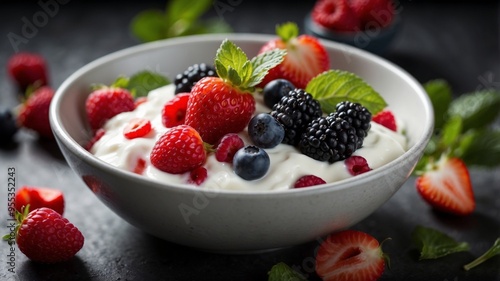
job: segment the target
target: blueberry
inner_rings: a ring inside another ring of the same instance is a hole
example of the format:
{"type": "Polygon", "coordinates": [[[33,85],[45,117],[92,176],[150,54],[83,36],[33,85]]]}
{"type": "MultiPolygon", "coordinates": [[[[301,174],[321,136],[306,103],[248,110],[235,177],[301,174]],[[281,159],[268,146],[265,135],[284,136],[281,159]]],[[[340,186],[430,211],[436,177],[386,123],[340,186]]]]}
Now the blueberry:
{"type": "Polygon", "coordinates": [[[267,172],[270,166],[270,160],[269,156],[265,150],[256,146],[251,145],[247,145],[236,152],[233,159],[233,164],[234,172],[240,177],[244,179],[249,181],[258,179],[264,176],[267,172]]]}
{"type": "Polygon", "coordinates": [[[10,110],[3,110],[1,111],[0,112],[0,142],[2,143],[6,143],[12,141],[13,136],[15,135],[18,130],[18,128],[16,124],[16,121],[10,110]]]}
{"type": "Polygon", "coordinates": [[[273,108],[274,104],[278,103],[283,96],[287,95],[290,91],[295,89],[295,86],[289,81],[285,79],[275,79],[266,84],[263,89],[263,96],[265,105],[269,107],[269,108],[273,108]]]}
{"type": "Polygon", "coordinates": [[[248,127],[248,132],[250,137],[254,144],[262,148],[271,148],[276,146],[281,143],[285,135],[285,131],[283,126],[273,117],[267,113],[261,113],[251,118],[248,127]]]}

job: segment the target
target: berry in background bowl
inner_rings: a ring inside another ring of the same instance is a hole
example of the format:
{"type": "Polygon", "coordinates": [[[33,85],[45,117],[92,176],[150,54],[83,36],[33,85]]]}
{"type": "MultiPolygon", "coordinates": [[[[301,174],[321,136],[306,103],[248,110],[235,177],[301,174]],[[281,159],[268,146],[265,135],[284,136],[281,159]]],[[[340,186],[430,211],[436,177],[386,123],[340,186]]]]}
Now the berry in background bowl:
{"type": "Polygon", "coordinates": [[[323,39],[335,41],[357,47],[379,55],[383,54],[397,35],[401,23],[399,11],[395,7],[391,0],[317,0],[311,11],[306,17],[304,23],[305,32],[312,35],[323,39]]]}
{"type": "MultiPolygon", "coordinates": [[[[150,91],[145,100],[135,107],[114,116],[98,129],[90,125],[85,104],[91,92],[88,86],[99,83],[108,85],[121,76],[129,77],[145,69],[155,69],[172,77],[185,71],[188,66],[203,63],[213,65],[224,45],[234,51],[240,48],[256,66],[266,61],[269,54],[261,52],[261,48],[278,36],[255,34],[223,34],[190,36],[140,45],[110,54],[88,64],[66,79],[56,92],[50,111],[50,118],[55,137],[69,165],[102,202],[126,221],[148,233],[171,242],[208,251],[231,253],[252,252],[292,246],[308,242],[335,231],[350,227],[367,217],[388,200],[404,183],[420,158],[432,132],[433,122],[432,107],[426,93],[418,82],[402,69],[385,60],[359,49],[328,41],[323,44],[329,59],[329,70],[317,74],[303,89],[295,88],[277,103],[311,98],[304,92],[318,93],[322,92],[328,97],[324,81],[331,81],[331,75],[337,75],[340,83],[345,79],[377,92],[397,119],[398,129],[404,128],[405,148],[396,158],[375,164],[370,160],[385,155],[382,150],[375,149],[364,159],[354,158],[345,162],[329,157],[322,161],[297,151],[302,139],[290,137],[299,129],[293,126],[284,130],[291,144],[280,143],[260,133],[260,127],[274,124],[271,130],[283,135],[267,115],[257,115],[262,112],[281,116],[289,106],[273,104],[273,110],[265,106],[262,95],[264,91],[257,87],[251,91],[256,101],[254,116],[245,121],[256,126],[249,131],[246,125],[239,133],[228,132],[219,140],[214,141],[210,133],[211,150],[206,151],[200,139],[208,133],[198,134],[192,129],[203,125],[187,126],[204,120],[190,106],[193,94],[209,84],[220,85],[220,81],[210,77],[194,85],[184,113],[184,103],[180,101],[171,106],[183,114],[176,121],[185,124],[175,125],[169,129],[163,123],[161,113],[166,104],[175,97],[175,86],[171,84],[150,91]],[[156,167],[148,156],[153,146],[167,144],[158,150],[162,154],[180,155],[174,146],[168,145],[166,134],[194,143],[188,147],[195,150],[200,162],[181,162],[187,165],[169,173],[162,172],[159,167],[173,168],[161,157],[152,161],[160,163],[156,167]],[[129,140],[122,136],[125,128],[137,117],[150,119],[152,127],[144,134],[129,140]],[[114,149],[112,157],[129,159],[130,169],[117,166],[95,151],[103,147],[114,149]],[[282,149],[294,150],[287,165],[276,164],[276,151],[282,149]],[[217,182],[229,188],[207,188],[214,178],[213,165],[227,172],[217,182]],[[233,167],[245,168],[255,164],[251,158],[261,161],[257,168],[269,165],[269,171],[249,174],[250,170],[236,171],[233,167]],[[353,174],[333,182],[325,177],[348,173],[353,174]],[[320,170],[327,171],[333,164],[337,169],[335,173],[325,172],[318,177],[320,170]],[[262,142],[271,148],[257,147],[254,142],[262,142]],[[213,152],[214,148],[221,147],[223,152],[213,152]],[[270,174],[277,175],[277,180],[269,179],[270,174]],[[284,177],[290,184],[282,184],[284,177]],[[227,41],[239,47],[234,49],[227,41]]],[[[362,121],[354,130],[347,120],[354,119],[349,113],[355,105],[333,102],[340,105],[324,111],[338,111],[318,116],[314,111],[306,124],[339,124],[339,129],[349,128],[348,143],[361,154],[370,146],[371,130],[380,130],[386,134],[399,134],[374,123],[369,127],[362,121]],[[359,148],[358,140],[363,137],[364,141],[359,148]]],[[[219,69],[227,63],[242,62],[239,66],[245,65],[244,60],[229,59],[215,63],[219,77],[228,75],[219,69]]],[[[258,84],[261,80],[243,76],[242,81],[258,84]]],[[[230,51],[232,55],[223,57],[241,58],[241,53],[230,51]]],[[[322,126],[310,128],[309,132],[319,132],[322,126]]],[[[307,143],[307,151],[317,152],[307,143]]],[[[247,69],[246,74],[256,71],[247,69]]],[[[301,58],[298,53],[292,58],[301,58]]],[[[256,70],[267,68],[261,65],[256,70]]],[[[353,111],[365,112],[362,108],[353,111]]],[[[306,101],[313,106],[316,102],[306,101]]]]}

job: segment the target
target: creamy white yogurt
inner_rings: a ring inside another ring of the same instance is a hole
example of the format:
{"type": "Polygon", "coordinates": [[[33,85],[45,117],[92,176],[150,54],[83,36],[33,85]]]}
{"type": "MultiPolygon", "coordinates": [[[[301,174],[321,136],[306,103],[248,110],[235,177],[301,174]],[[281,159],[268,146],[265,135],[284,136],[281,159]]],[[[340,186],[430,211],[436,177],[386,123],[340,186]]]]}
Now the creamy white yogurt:
{"type": "MultiPolygon", "coordinates": [[[[174,85],[169,85],[149,92],[147,101],[137,107],[134,111],[121,113],[109,120],[104,127],[106,134],[92,146],[91,153],[106,162],[121,169],[132,171],[140,157],[147,163],[143,176],[165,183],[187,183],[188,174],[169,174],[155,168],[149,161],[149,154],[157,139],[169,129],[163,126],[161,119],[161,111],[165,103],[174,97],[174,85]],[[147,136],[128,140],[123,135],[123,130],[130,120],[137,117],[148,118],[151,122],[153,129],[147,136]]],[[[234,174],[231,164],[218,162],[212,152],[208,157],[205,166],[208,172],[208,179],[199,187],[209,189],[222,190],[259,191],[266,190],[280,190],[289,189],[300,176],[311,174],[321,177],[327,182],[332,182],[351,177],[342,160],[332,164],[315,160],[301,153],[297,149],[289,145],[281,144],[271,149],[266,149],[270,157],[271,166],[268,172],[263,178],[252,181],[247,181],[234,174]]],[[[407,144],[405,136],[399,132],[394,132],[372,121],[370,131],[364,141],[363,146],[353,154],[365,157],[371,169],[375,169],[397,158],[405,152],[407,144]]],[[[256,113],[270,111],[256,95],[257,105],[256,113]]],[[[245,131],[239,134],[247,145],[251,143],[245,131]]],[[[398,128],[403,127],[399,123],[398,128]]]]}

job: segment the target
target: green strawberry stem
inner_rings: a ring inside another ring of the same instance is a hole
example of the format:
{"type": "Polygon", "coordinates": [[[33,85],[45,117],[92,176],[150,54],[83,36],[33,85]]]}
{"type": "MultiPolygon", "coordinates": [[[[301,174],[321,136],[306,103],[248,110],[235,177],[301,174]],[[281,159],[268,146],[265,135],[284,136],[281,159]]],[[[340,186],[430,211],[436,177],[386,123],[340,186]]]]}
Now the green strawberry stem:
{"type": "Polygon", "coordinates": [[[296,23],[292,22],[286,22],[286,23],[279,25],[276,26],[276,34],[280,37],[282,41],[286,43],[290,41],[292,39],[298,37],[299,33],[299,29],[296,23]]]}
{"type": "MultiPolygon", "coordinates": [[[[29,204],[27,205],[22,207],[21,212],[20,212],[16,210],[15,213],[16,226],[14,231],[16,238],[17,236],[18,230],[24,219],[28,216],[30,210],[30,205],[29,204]]],[[[13,238],[10,234],[6,234],[1,238],[5,241],[9,241],[13,238]]]]}
{"type": "Polygon", "coordinates": [[[500,238],[497,238],[492,247],[482,255],[473,261],[463,266],[464,269],[468,271],[469,270],[479,265],[492,257],[500,254],[500,238]]]}

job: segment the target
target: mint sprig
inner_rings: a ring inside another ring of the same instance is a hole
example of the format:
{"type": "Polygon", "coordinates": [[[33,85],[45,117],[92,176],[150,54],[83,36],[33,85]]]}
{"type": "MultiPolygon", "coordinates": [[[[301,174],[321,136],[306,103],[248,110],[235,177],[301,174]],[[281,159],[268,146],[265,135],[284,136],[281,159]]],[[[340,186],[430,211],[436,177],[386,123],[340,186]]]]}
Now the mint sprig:
{"type": "Polygon", "coordinates": [[[415,244],[419,247],[420,251],[420,260],[429,259],[434,259],[442,257],[451,254],[459,252],[468,251],[469,247],[468,243],[464,242],[457,242],[451,237],[437,230],[430,228],[421,226],[417,226],[412,233],[412,238],[415,244]]]}
{"type": "Polygon", "coordinates": [[[496,239],[496,240],[492,246],[492,247],[488,249],[485,253],[471,262],[463,266],[464,269],[468,271],[469,270],[481,264],[486,261],[495,256],[500,255],[500,237],[496,239]]]}
{"type": "Polygon", "coordinates": [[[353,73],[341,70],[329,70],[314,77],[307,85],[305,90],[321,103],[322,110],[326,113],[330,113],[336,111],[335,107],[337,103],[347,100],[353,102],[359,103],[368,109],[373,116],[385,108],[387,104],[381,95],[377,92],[361,78],[353,73]]]}
{"type": "Polygon", "coordinates": [[[307,281],[307,279],[299,273],[291,268],[287,264],[283,262],[279,262],[271,268],[272,269],[268,272],[269,278],[268,276],[268,281],[307,281]]]}
{"type": "Polygon", "coordinates": [[[169,79],[165,76],[158,73],[151,71],[145,70],[136,73],[129,77],[122,75],[116,78],[111,85],[97,84],[91,85],[91,89],[95,90],[108,87],[121,88],[129,90],[133,97],[137,98],[139,97],[146,96],[150,91],[169,84],[171,83],[169,79]]]}

